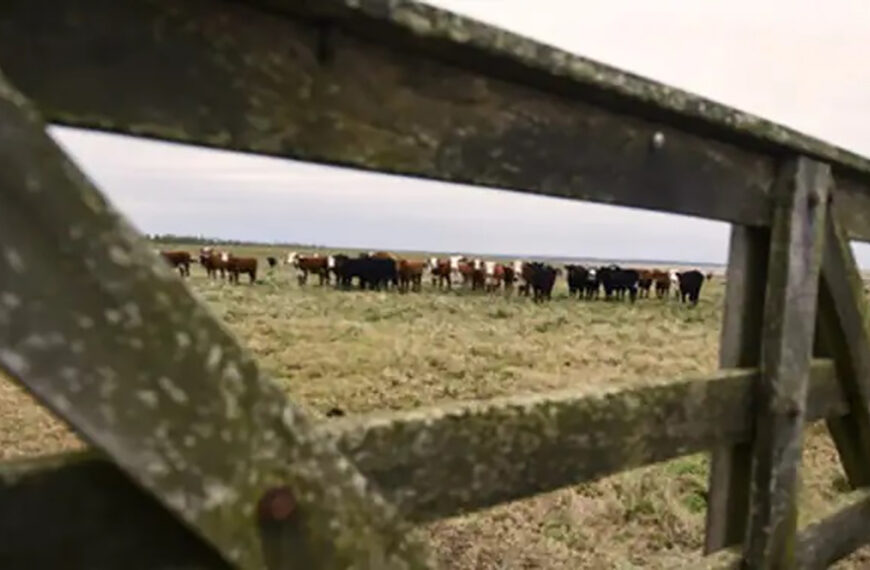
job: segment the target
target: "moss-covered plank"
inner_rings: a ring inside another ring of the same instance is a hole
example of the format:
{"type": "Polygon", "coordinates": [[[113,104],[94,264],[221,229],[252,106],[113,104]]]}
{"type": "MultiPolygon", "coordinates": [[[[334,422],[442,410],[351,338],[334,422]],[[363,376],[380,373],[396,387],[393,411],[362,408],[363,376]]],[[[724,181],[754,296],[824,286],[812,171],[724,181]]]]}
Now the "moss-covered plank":
{"type": "MultiPolygon", "coordinates": [[[[697,215],[752,225],[768,225],[772,158],[794,148],[839,163],[836,173],[852,181],[849,191],[868,197],[868,167],[864,159],[738,111],[414,2],[349,1],[307,2],[262,1],[242,3],[160,0],[74,0],[58,5],[48,0],[13,0],[4,4],[0,18],[0,63],[54,122],[230,149],[350,165],[370,169],[697,215]],[[654,152],[651,143],[657,132],[664,144],[654,152]]],[[[850,234],[870,240],[870,226],[856,221],[870,218],[870,199],[857,203],[863,213],[847,225],[850,234]]]]}
{"type": "MultiPolygon", "coordinates": [[[[726,370],[708,377],[649,382],[646,386],[618,389],[588,389],[504,398],[327,422],[320,426],[372,481],[413,520],[429,520],[474,510],[710,448],[749,441],[754,384],[759,378],[753,370],[726,370]]],[[[808,420],[838,415],[845,410],[830,362],[819,361],[812,366],[808,420]]]]}
{"type": "MultiPolygon", "coordinates": [[[[287,486],[297,507],[284,523],[296,530],[289,545],[298,568],[417,568],[425,566],[423,548],[407,538],[407,526],[350,462],[313,429],[309,418],[260,372],[250,355],[125,221],[48,136],[36,109],[0,74],[0,368],[23,385],[157,499],[239,568],[263,568],[263,552],[257,509],[267,492],[287,486]]],[[[289,567],[287,560],[274,568],[289,567]]]]}
{"type": "Polygon", "coordinates": [[[362,37],[353,30],[231,2],[156,0],[71,0],[60,5],[46,0],[16,0],[3,8],[7,18],[0,18],[0,65],[50,120],[60,123],[225,148],[556,196],[670,211],[753,225],[766,225],[771,217],[768,190],[774,178],[775,160],[769,155],[690,133],[665,121],[636,116],[540,86],[492,75],[489,67],[468,68],[456,62],[381,41],[388,33],[362,37]],[[95,58],[94,53],[120,54],[95,58]]]}
{"type": "MultiPolygon", "coordinates": [[[[317,428],[344,450],[372,482],[391,497],[404,502],[399,506],[416,520],[427,520],[469,511],[701,449],[725,441],[735,443],[749,440],[752,386],[759,376],[753,370],[729,370],[708,378],[653,383],[652,387],[600,392],[564,391],[532,397],[516,397],[327,422],[317,428]],[[475,493],[466,489],[494,481],[498,486],[475,493]],[[643,417],[642,428],[634,429],[632,422],[643,417]],[[717,422],[733,421],[725,431],[717,422]],[[656,423],[655,418],[669,418],[669,424],[656,423]],[[679,408],[690,410],[681,418],[679,408]]],[[[0,463],[0,528],[23,525],[14,532],[24,535],[42,525],[41,545],[60,548],[72,540],[101,534],[105,540],[118,542],[116,552],[134,556],[143,545],[136,528],[149,536],[151,520],[160,523],[168,511],[148,501],[108,459],[88,451],[48,458],[0,463]],[[118,509],[131,519],[129,526],[118,524],[118,509]],[[18,511],[40,514],[19,520],[18,511]],[[131,522],[143,516],[141,528],[131,522]],[[81,529],[65,530],[79,523],[81,529]]],[[[846,410],[830,361],[815,361],[812,368],[808,421],[844,414],[846,410]]],[[[179,525],[176,524],[155,539],[183,546],[166,551],[167,560],[185,556],[196,559],[197,545],[170,531],[179,525]]],[[[1,560],[25,560],[34,542],[0,544],[1,560]]],[[[81,552],[77,561],[97,560],[101,553],[81,552]]]]}
{"type": "Polygon", "coordinates": [[[771,235],[763,319],[760,376],[755,407],[749,518],[744,554],[746,567],[780,569],[793,568],[795,563],[796,493],[801,454],[816,317],[819,277],[824,240],[826,215],[832,180],[829,166],[800,156],[784,163],[775,196],[776,204],[771,235]]]}
{"type": "Polygon", "coordinates": [[[377,34],[381,41],[400,43],[468,65],[487,65],[490,74],[503,73],[535,85],[555,89],[569,85],[581,86],[599,94],[601,102],[653,116],[669,115],[673,120],[691,124],[700,131],[726,136],[741,136],[747,140],[849,166],[857,171],[870,174],[870,163],[865,158],[764,119],[699,96],[529,39],[508,31],[413,0],[329,0],[301,3],[290,0],[245,0],[248,4],[306,16],[321,22],[335,22],[367,36],[377,34]]]}
{"type": "Polygon", "coordinates": [[[133,483],[112,463],[91,453],[72,454],[0,463],[0,568],[11,569],[117,570],[121,568],[132,570],[229,570],[230,566],[208,545],[149,495],[133,483]]]}
{"type": "MultiPolygon", "coordinates": [[[[731,230],[719,363],[722,368],[757,367],[760,359],[761,333],[770,237],[769,229],[734,225],[731,230]]],[[[751,447],[748,441],[713,449],[711,459],[705,533],[705,554],[742,542],[747,520],[751,463],[751,447]]]]}

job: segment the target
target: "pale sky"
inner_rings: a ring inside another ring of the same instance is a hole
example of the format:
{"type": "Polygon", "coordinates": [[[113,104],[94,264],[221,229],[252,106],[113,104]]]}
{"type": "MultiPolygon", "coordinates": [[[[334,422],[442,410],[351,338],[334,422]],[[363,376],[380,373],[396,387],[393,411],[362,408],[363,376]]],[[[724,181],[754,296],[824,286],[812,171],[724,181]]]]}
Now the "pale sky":
{"type": "MultiPolygon", "coordinates": [[[[143,232],[198,234],[226,238],[401,249],[721,262],[726,258],[728,228],[725,224],[684,217],[347,170],[270,158],[263,158],[53,127],[51,131],[113,202],[143,232]]],[[[432,0],[432,4],[456,11],[572,52],[664,82],[779,122],[865,155],[870,155],[870,1],[863,0],[731,0],[727,1],[665,0],[649,3],[636,0],[432,0]]],[[[870,265],[870,245],[855,248],[862,265],[870,265]]]]}

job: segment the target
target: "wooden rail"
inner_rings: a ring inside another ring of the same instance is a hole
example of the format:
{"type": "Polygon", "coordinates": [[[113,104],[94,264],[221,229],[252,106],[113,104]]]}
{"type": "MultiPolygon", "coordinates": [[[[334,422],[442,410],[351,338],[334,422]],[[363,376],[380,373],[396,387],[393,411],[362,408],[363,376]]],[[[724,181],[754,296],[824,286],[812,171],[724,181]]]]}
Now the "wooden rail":
{"type": "MultiPolygon", "coordinates": [[[[726,370],[707,377],[692,377],[676,381],[657,381],[629,389],[565,391],[366,416],[322,423],[318,428],[409,518],[419,522],[455,515],[704,450],[717,445],[750,441],[752,388],[758,377],[758,370],[726,370]]],[[[132,522],[137,520],[147,541],[169,543],[161,563],[179,562],[181,556],[208,559],[204,551],[176,548],[175,525],[166,511],[143,499],[143,494],[116,468],[96,453],[88,452],[0,464],[0,527],[17,539],[4,541],[0,549],[0,567],[18,567],[37,551],[49,558],[65,551],[62,544],[85,543],[99,535],[131,556],[142,546],[132,522]],[[48,518],[63,532],[32,534],[48,518]],[[74,525],[75,520],[85,518],[88,524],[74,525]],[[117,524],[122,512],[127,524],[117,524]]],[[[831,361],[815,361],[809,385],[807,421],[843,416],[849,410],[841,394],[831,361]]],[[[96,558],[80,566],[93,568],[118,558],[96,558]]]]}
{"type": "Polygon", "coordinates": [[[755,568],[816,568],[840,558],[870,538],[866,492],[870,477],[870,332],[857,270],[847,239],[870,240],[870,161],[742,112],[415,2],[388,0],[129,0],[9,0],[0,11],[0,366],[87,439],[98,453],[0,466],[0,567],[114,568],[132,561],[150,569],[189,563],[204,568],[428,568],[432,560],[406,524],[461,513],[685,454],[713,449],[706,542],[707,564],[732,563],[755,568]],[[46,134],[47,122],[310,161],[699,216],[733,223],[719,374],[625,390],[546,394],[316,425],[285,397],[227,331],[197,302],[46,134]],[[794,489],[805,421],[825,418],[857,498],[848,507],[798,533],[794,489]],[[100,537],[112,537],[110,550],[94,547],[100,537]]]}
{"type": "Polygon", "coordinates": [[[753,226],[769,226],[772,213],[770,194],[780,156],[801,153],[832,162],[844,202],[844,221],[852,237],[870,240],[870,166],[864,159],[770,123],[662,85],[412,2],[277,1],[74,0],[58,4],[49,0],[15,0],[4,5],[0,26],[0,67],[24,93],[33,99],[49,121],[181,142],[550,195],[681,213],[753,226]],[[664,145],[656,150],[651,141],[657,132],[664,136],[664,145]]]}

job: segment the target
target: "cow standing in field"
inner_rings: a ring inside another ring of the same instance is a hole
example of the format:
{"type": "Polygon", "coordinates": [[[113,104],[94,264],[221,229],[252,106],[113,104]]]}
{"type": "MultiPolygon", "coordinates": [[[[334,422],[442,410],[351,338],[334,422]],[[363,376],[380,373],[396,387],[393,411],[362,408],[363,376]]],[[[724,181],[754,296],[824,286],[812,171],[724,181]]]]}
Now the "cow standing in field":
{"type": "Polygon", "coordinates": [[[159,253],[168,264],[179,271],[181,277],[189,277],[190,273],[191,255],[186,251],[160,251],[159,253]]]}
{"type": "Polygon", "coordinates": [[[576,295],[578,299],[583,299],[587,293],[585,293],[590,271],[582,265],[569,264],[565,266],[567,283],[570,297],[576,295]]]}
{"type": "Polygon", "coordinates": [[[635,302],[637,295],[638,271],[631,269],[624,269],[615,265],[598,268],[598,275],[605,292],[606,301],[614,299],[623,300],[627,295],[631,302],[635,302]]]}
{"type": "Polygon", "coordinates": [[[286,263],[295,267],[298,273],[298,281],[301,286],[306,284],[309,273],[319,276],[319,284],[322,286],[329,282],[329,275],[328,258],[315,254],[311,256],[298,255],[295,251],[287,255],[286,263]]]}
{"type": "Polygon", "coordinates": [[[704,276],[699,270],[692,270],[679,273],[678,277],[680,285],[680,294],[681,302],[686,303],[687,297],[692,306],[697,305],[699,298],[700,290],[704,280],[704,276]]]}
{"type": "Polygon", "coordinates": [[[486,284],[486,279],[485,266],[483,260],[476,258],[470,263],[471,270],[469,275],[470,277],[471,286],[472,290],[485,290],[486,284]]]}
{"type": "Polygon", "coordinates": [[[586,299],[598,299],[600,288],[600,282],[597,268],[592,267],[588,269],[587,277],[584,288],[586,299]]]}
{"type": "Polygon", "coordinates": [[[240,257],[230,256],[226,264],[226,268],[229,274],[229,282],[238,284],[240,281],[240,274],[247,274],[252,285],[256,280],[258,262],[256,257],[240,257]]]}
{"type": "Polygon", "coordinates": [[[277,259],[273,256],[269,256],[268,258],[267,256],[267,262],[268,264],[270,269],[274,269],[276,267],[277,263],[277,259]]]}
{"type": "Polygon", "coordinates": [[[513,265],[503,265],[504,276],[503,278],[505,294],[510,295],[513,291],[515,282],[516,282],[518,277],[513,265]]]}
{"type": "Polygon", "coordinates": [[[204,247],[200,253],[200,263],[206,271],[207,277],[213,279],[217,278],[219,273],[221,280],[226,277],[227,262],[230,256],[229,252],[223,251],[219,252],[210,247],[204,247]]]}
{"type": "Polygon", "coordinates": [[[530,262],[516,261],[514,264],[515,271],[520,282],[518,289],[520,295],[525,296],[529,296],[532,291],[532,282],[533,278],[536,273],[537,266],[543,265],[538,262],[530,262]]]}
{"type": "Polygon", "coordinates": [[[360,290],[379,290],[383,288],[388,288],[390,283],[398,286],[398,276],[396,260],[391,258],[376,258],[364,254],[355,259],[344,255],[335,256],[335,269],[339,285],[346,289],[351,288],[354,277],[358,280],[360,290]]]}
{"type": "Polygon", "coordinates": [[[557,277],[561,271],[547,264],[537,262],[525,263],[523,269],[524,275],[533,292],[533,302],[540,303],[551,298],[552,291],[557,277]]]}
{"type": "Polygon", "coordinates": [[[412,289],[418,292],[422,290],[422,280],[424,271],[427,263],[423,261],[400,259],[397,264],[398,284],[400,292],[407,292],[412,289]]]}
{"type": "Polygon", "coordinates": [[[505,276],[505,267],[500,263],[492,261],[484,261],[485,285],[486,292],[493,292],[499,289],[501,286],[505,276]]]}
{"type": "Polygon", "coordinates": [[[653,271],[646,269],[637,269],[638,277],[638,298],[649,298],[653,280],[653,271]]]}
{"type": "Polygon", "coordinates": [[[431,257],[427,263],[427,268],[430,272],[432,287],[444,288],[445,282],[448,289],[451,288],[451,274],[450,263],[448,259],[440,259],[436,257],[431,257]]]}
{"type": "Polygon", "coordinates": [[[656,296],[660,299],[667,299],[669,295],[669,291],[671,286],[671,282],[669,274],[667,272],[659,270],[654,270],[652,273],[652,277],[655,287],[656,296]]]}
{"type": "Polygon", "coordinates": [[[473,279],[472,279],[474,271],[473,262],[470,261],[463,257],[456,261],[456,273],[460,276],[462,287],[467,287],[472,284],[473,279]]]}

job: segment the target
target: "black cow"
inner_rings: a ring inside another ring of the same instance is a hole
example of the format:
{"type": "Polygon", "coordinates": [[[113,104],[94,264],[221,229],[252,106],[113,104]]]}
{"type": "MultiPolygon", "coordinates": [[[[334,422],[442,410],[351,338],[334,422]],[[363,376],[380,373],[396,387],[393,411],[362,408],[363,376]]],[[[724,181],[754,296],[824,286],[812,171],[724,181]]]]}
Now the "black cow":
{"type": "Polygon", "coordinates": [[[704,280],[704,275],[697,269],[678,273],[681,301],[685,303],[687,298],[692,305],[696,305],[699,299],[700,290],[704,280]]]}
{"type": "Polygon", "coordinates": [[[573,265],[569,264],[565,265],[569,296],[573,297],[576,293],[579,300],[585,296],[585,290],[588,279],[589,271],[584,267],[580,265],[573,265]]]}
{"type": "Polygon", "coordinates": [[[609,265],[611,266],[601,267],[597,270],[598,279],[603,287],[605,292],[605,297],[608,301],[614,298],[621,300],[625,298],[627,293],[631,303],[636,300],[638,292],[638,287],[639,275],[637,271],[632,269],[623,269],[616,265],[609,265]]]}
{"type": "Polygon", "coordinates": [[[572,296],[576,293],[579,299],[588,299],[597,298],[600,286],[599,282],[598,271],[594,268],[587,268],[581,265],[565,265],[566,273],[569,290],[569,295],[572,296]]]}
{"type": "Polygon", "coordinates": [[[586,280],[584,287],[585,294],[587,299],[597,299],[599,295],[600,285],[600,278],[597,269],[591,267],[588,271],[586,280]]]}
{"type": "Polygon", "coordinates": [[[349,289],[354,278],[358,280],[360,289],[380,290],[382,288],[388,288],[391,283],[397,286],[398,282],[398,276],[396,263],[394,259],[373,257],[362,255],[357,258],[350,258],[344,255],[335,255],[334,260],[334,271],[336,275],[338,286],[349,289]]]}
{"type": "Polygon", "coordinates": [[[524,271],[528,276],[528,282],[533,292],[533,302],[541,302],[551,299],[551,294],[557,277],[561,271],[547,264],[537,262],[533,262],[526,265],[524,271]]]}
{"type": "Polygon", "coordinates": [[[267,256],[267,261],[270,268],[270,269],[274,269],[274,268],[277,264],[277,260],[274,256],[269,256],[268,258],[267,256]]]}

